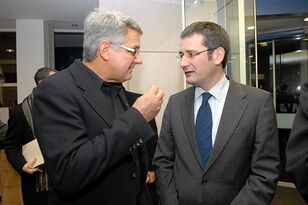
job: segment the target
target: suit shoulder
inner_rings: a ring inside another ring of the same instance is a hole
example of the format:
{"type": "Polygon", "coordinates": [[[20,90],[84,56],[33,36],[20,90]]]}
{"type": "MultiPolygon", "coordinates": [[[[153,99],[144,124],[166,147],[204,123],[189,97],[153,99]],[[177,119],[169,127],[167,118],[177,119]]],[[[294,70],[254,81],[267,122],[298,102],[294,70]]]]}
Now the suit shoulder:
{"type": "Polygon", "coordinates": [[[267,96],[272,95],[271,93],[265,90],[255,87],[248,85],[237,83],[232,83],[233,86],[237,86],[238,87],[244,91],[249,95],[263,96],[267,96]]]}
{"type": "Polygon", "coordinates": [[[194,94],[194,86],[190,86],[192,87],[189,87],[174,94],[169,97],[172,98],[173,98],[178,100],[184,98],[189,95],[194,94]]]}

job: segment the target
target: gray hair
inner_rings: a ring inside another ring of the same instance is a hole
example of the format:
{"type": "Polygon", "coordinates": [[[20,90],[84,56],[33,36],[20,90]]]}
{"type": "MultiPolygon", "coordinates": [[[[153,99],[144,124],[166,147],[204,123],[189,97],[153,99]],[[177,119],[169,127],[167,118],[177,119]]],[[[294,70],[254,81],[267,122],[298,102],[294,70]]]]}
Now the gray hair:
{"type": "Polygon", "coordinates": [[[134,19],[119,12],[115,11],[105,11],[96,9],[96,10],[90,13],[86,18],[84,24],[84,31],[83,54],[83,60],[87,61],[91,61],[95,59],[97,50],[102,40],[106,40],[112,43],[117,44],[123,44],[125,40],[125,36],[128,32],[128,28],[137,31],[141,36],[143,32],[141,28],[138,24],[134,19]]]}
{"type": "MultiPolygon", "coordinates": [[[[200,21],[191,24],[184,29],[181,34],[180,38],[183,39],[191,36],[194,34],[199,34],[203,36],[203,40],[202,44],[209,49],[214,49],[220,47],[221,47],[225,50],[225,54],[224,58],[222,62],[224,68],[227,62],[229,52],[230,48],[230,41],[227,33],[222,27],[215,23],[211,22],[204,21],[200,21]]],[[[208,53],[211,58],[213,51],[213,50],[209,50],[208,53]]]]}

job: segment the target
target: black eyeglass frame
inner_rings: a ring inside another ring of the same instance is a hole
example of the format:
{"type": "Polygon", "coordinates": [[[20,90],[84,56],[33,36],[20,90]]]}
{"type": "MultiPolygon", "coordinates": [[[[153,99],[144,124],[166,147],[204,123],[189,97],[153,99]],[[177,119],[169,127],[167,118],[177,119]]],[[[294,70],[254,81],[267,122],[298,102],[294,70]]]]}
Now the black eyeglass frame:
{"type": "MultiPolygon", "coordinates": [[[[193,58],[198,55],[204,52],[205,52],[217,49],[218,48],[210,48],[200,51],[189,51],[185,52],[188,53],[188,58],[192,59],[193,58]]],[[[182,60],[184,56],[184,52],[179,52],[179,56],[177,56],[178,60],[182,60]]]]}

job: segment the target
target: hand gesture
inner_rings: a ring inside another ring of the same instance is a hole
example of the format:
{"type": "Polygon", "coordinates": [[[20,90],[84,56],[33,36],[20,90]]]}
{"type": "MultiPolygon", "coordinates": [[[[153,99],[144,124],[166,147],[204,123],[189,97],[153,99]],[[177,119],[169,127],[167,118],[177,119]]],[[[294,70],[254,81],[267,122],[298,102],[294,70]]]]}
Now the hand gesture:
{"type": "Polygon", "coordinates": [[[160,111],[161,105],[163,101],[164,93],[158,86],[153,85],[146,93],[138,98],[133,105],[133,107],[137,109],[143,116],[147,121],[151,121],[158,113],[160,111]]]}

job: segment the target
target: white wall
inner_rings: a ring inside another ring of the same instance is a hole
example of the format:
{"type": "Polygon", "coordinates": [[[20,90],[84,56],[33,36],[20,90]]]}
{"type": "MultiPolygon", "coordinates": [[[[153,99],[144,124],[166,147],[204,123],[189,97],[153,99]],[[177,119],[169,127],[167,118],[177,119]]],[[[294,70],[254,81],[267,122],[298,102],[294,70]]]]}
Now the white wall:
{"type": "Polygon", "coordinates": [[[35,87],[34,76],[35,72],[40,68],[46,66],[52,66],[51,62],[54,62],[49,58],[53,58],[53,36],[46,33],[50,32],[49,27],[43,20],[16,20],[16,45],[17,53],[16,51],[17,69],[17,95],[18,103],[22,102],[25,97],[31,93],[33,87],[35,87]]]}
{"type": "Polygon", "coordinates": [[[176,92],[184,89],[185,85],[182,71],[178,63],[176,58],[179,48],[179,38],[182,28],[181,29],[182,21],[181,0],[166,1],[158,0],[134,0],[134,3],[126,0],[100,0],[100,8],[120,11],[133,17],[141,26],[144,33],[141,39],[141,53],[143,60],[143,64],[135,67],[133,79],[128,82],[126,86],[128,90],[143,93],[154,83],[163,89],[165,93],[164,103],[160,112],[156,118],[158,128],[160,129],[162,115],[169,97],[176,92]]]}

